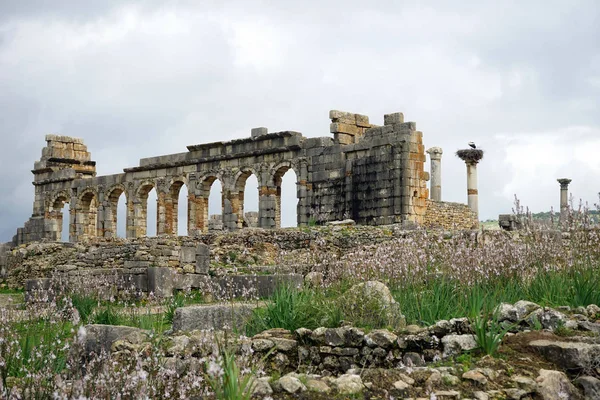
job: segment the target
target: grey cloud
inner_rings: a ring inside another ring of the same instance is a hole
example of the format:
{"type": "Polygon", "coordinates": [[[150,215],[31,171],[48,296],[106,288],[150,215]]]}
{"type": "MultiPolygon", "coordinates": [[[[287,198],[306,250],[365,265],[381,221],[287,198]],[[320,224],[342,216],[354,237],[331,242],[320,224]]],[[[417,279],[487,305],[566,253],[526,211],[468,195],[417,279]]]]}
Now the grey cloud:
{"type": "MultiPolygon", "coordinates": [[[[44,145],[43,134],[54,132],[83,138],[98,163],[99,174],[109,174],[137,164],[139,158],[184,151],[186,145],[245,136],[256,126],[267,126],[271,130],[299,130],[307,136],[329,136],[327,111],[334,108],[369,114],[373,123],[381,123],[385,113],[401,111],[424,132],[426,146],[443,146],[444,199],[466,202],[465,167],[452,153],[473,139],[488,151],[480,167],[481,216],[486,219],[510,210],[513,200],[502,192],[514,173],[505,160],[504,145],[493,138],[500,133],[534,132],[542,134],[575,125],[600,127],[598,87],[588,83],[589,77],[600,76],[598,6],[596,2],[439,2],[428,7],[419,2],[381,1],[371,5],[363,1],[331,2],[232,1],[219,2],[173,1],[121,2],[43,1],[0,2],[0,105],[4,111],[0,121],[0,183],[0,203],[11,205],[0,209],[0,241],[5,240],[29,217],[33,195],[30,170],[44,145]],[[126,22],[123,6],[139,20],[126,22]]],[[[568,167],[576,182],[594,182],[594,172],[584,172],[576,162],[568,167]]],[[[550,203],[535,200],[536,190],[522,186],[522,195],[541,209],[550,203]]],[[[551,199],[555,182],[542,183],[551,199]]],[[[293,186],[283,193],[292,193],[285,203],[294,205],[293,186]]]]}

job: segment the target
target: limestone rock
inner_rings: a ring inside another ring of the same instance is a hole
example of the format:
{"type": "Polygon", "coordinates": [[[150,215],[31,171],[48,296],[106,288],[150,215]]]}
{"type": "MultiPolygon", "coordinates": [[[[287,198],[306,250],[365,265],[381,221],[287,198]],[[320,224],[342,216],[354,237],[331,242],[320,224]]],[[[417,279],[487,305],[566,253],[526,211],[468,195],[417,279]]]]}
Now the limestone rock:
{"type": "Polygon", "coordinates": [[[506,321],[513,322],[518,322],[518,312],[516,307],[510,304],[506,303],[502,303],[495,308],[495,313],[497,313],[499,323],[500,322],[506,321]]]}
{"type": "Polygon", "coordinates": [[[272,394],[273,390],[269,382],[270,381],[270,377],[262,377],[257,379],[256,378],[254,389],[253,387],[253,392],[252,392],[254,396],[268,396],[272,394]]]}
{"type": "Polygon", "coordinates": [[[173,320],[173,331],[212,330],[225,330],[236,329],[240,330],[244,328],[245,324],[251,316],[256,305],[251,303],[233,303],[229,304],[199,305],[176,308],[173,320]]]}
{"type": "Polygon", "coordinates": [[[464,373],[463,372],[462,378],[476,383],[480,385],[480,386],[484,386],[487,385],[488,380],[487,379],[482,373],[474,370],[471,370],[464,373]]]}
{"type": "Polygon", "coordinates": [[[341,394],[355,394],[359,393],[364,389],[364,385],[360,376],[353,374],[345,374],[332,381],[334,385],[341,394]]]}
{"type": "Polygon", "coordinates": [[[524,319],[527,316],[534,311],[541,308],[538,304],[531,302],[523,300],[522,300],[515,302],[514,306],[516,310],[516,317],[517,321],[524,319]]]}
{"type": "Polygon", "coordinates": [[[353,319],[358,320],[367,316],[372,316],[375,310],[381,313],[379,316],[388,324],[394,326],[405,326],[405,317],[401,314],[400,305],[396,302],[387,286],[381,282],[377,281],[367,281],[353,286],[348,290],[340,300],[341,302],[340,306],[344,308],[348,316],[353,319]]]}
{"type": "Polygon", "coordinates": [[[313,271],[311,272],[310,272],[304,277],[304,281],[307,286],[316,288],[322,286],[324,277],[322,273],[313,271]]]}
{"type": "Polygon", "coordinates": [[[476,341],[474,335],[447,335],[442,339],[443,349],[443,357],[445,358],[461,354],[464,351],[468,351],[476,349],[478,346],[476,341]]]}
{"type": "Polygon", "coordinates": [[[540,369],[538,378],[536,380],[538,387],[537,393],[541,398],[543,400],[558,400],[571,399],[576,400],[581,399],[580,394],[564,373],[557,371],[540,369]]]}
{"type": "Polygon", "coordinates": [[[397,396],[404,396],[408,395],[408,390],[411,386],[407,383],[402,380],[400,380],[393,383],[393,393],[397,396]]]}
{"type": "Polygon", "coordinates": [[[582,387],[584,395],[586,400],[588,399],[592,400],[593,399],[600,399],[600,380],[594,377],[590,376],[584,376],[576,379],[575,382],[577,385],[582,387]]]}
{"type": "Polygon", "coordinates": [[[136,328],[124,326],[102,325],[97,324],[93,325],[88,325],[84,327],[81,335],[79,335],[84,347],[86,353],[89,354],[92,352],[99,355],[102,351],[110,352],[112,344],[116,341],[119,340],[127,341],[134,344],[142,344],[148,337],[146,331],[136,328]]]}
{"type": "Polygon", "coordinates": [[[308,378],[306,382],[306,386],[309,391],[311,391],[319,393],[326,393],[330,392],[331,388],[327,385],[327,383],[322,380],[312,378],[308,378]]]}
{"type": "Polygon", "coordinates": [[[282,377],[278,380],[278,384],[281,386],[282,390],[288,393],[293,394],[299,392],[305,391],[307,389],[305,385],[300,381],[300,379],[295,376],[289,374],[282,377]]]}
{"type": "Polygon", "coordinates": [[[530,347],[542,354],[545,358],[563,368],[568,369],[584,369],[589,367],[594,359],[600,359],[600,344],[592,344],[577,342],[563,342],[547,340],[537,340],[529,343],[530,347]]]}
{"type": "Polygon", "coordinates": [[[374,330],[365,336],[365,343],[370,347],[380,347],[386,349],[388,349],[392,347],[398,338],[396,335],[386,330],[374,330]]]}
{"type": "Polygon", "coordinates": [[[533,379],[519,375],[518,375],[511,378],[512,381],[517,384],[518,387],[524,390],[528,393],[534,393],[537,389],[537,383],[533,379]]]}
{"type": "Polygon", "coordinates": [[[435,398],[438,400],[458,400],[462,397],[458,391],[451,390],[453,391],[438,391],[434,392],[435,398]]]}
{"type": "Polygon", "coordinates": [[[251,342],[252,350],[260,352],[264,352],[269,350],[275,346],[275,343],[271,340],[258,338],[260,339],[253,339],[251,342]]]}

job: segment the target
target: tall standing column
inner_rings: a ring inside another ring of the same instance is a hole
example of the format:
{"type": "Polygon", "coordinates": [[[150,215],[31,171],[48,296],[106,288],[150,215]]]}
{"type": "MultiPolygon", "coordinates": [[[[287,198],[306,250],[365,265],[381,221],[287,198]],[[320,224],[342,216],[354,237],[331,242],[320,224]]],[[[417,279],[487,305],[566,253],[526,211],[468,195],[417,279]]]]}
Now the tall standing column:
{"type": "Polygon", "coordinates": [[[562,178],[557,180],[560,185],[560,220],[563,221],[565,220],[568,213],[569,204],[569,200],[568,187],[572,180],[567,178],[562,178]]]}
{"type": "Polygon", "coordinates": [[[482,158],[484,153],[483,150],[474,148],[475,149],[465,149],[457,151],[457,156],[465,162],[467,169],[467,184],[468,204],[472,211],[478,216],[478,198],[477,165],[482,158]]]}
{"type": "Polygon", "coordinates": [[[441,160],[443,152],[440,147],[432,147],[426,151],[430,156],[430,160],[431,164],[430,169],[431,174],[430,189],[430,196],[431,200],[437,201],[441,201],[442,196],[441,181],[441,160]]]}

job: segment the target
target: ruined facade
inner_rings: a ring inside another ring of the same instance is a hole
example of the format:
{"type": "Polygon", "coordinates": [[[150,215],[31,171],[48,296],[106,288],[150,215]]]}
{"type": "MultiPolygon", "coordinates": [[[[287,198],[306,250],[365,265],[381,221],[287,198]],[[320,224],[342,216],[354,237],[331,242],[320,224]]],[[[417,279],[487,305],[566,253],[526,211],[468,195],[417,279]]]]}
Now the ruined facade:
{"type": "MultiPolygon", "coordinates": [[[[136,238],[146,236],[148,194],[154,188],[157,193],[157,236],[177,234],[179,224],[186,223],[188,235],[196,235],[209,230],[208,200],[211,186],[218,179],[222,185],[222,228],[231,231],[248,226],[277,229],[281,224],[281,185],[283,174],[292,169],[297,177],[297,222],[299,226],[305,225],[317,214],[320,222],[350,218],[363,225],[379,225],[410,222],[420,224],[426,221],[429,192],[427,186],[429,175],[424,169],[426,159],[422,133],[416,130],[415,122],[404,122],[403,113],[385,114],[383,126],[373,126],[365,115],[334,111],[330,111],[332,137],[307,138],[298,132],[288,131],[269,133],[266,128],[252,128],[251,137],[229,141],[187,146],[187,152],[142,159],[137,167],[127,168],[121,174],[97,176],[95,161],[81,139],[52,135],[45,136],[47,144],[33,170],[35,193],[33,214],[13,239],[13,245],[44,239],[60,241],[63,222],[62,208],[66,202],[70,207],[69,238],[72,243],[94,237],[116,238],[117,206],[120,196],[125,195],[127,207],[126,238],[136,238]],[[244,192],[246,180],[254,174],[259,182],[259,211],[249,224],[244,212],[244,192]],[[180,221],[177,214],[179,193],[184,184],[188,190],[188,220],[180,221]]],[[[464,220],[457,228],[471,228],[474,220],[464,220]]]]}

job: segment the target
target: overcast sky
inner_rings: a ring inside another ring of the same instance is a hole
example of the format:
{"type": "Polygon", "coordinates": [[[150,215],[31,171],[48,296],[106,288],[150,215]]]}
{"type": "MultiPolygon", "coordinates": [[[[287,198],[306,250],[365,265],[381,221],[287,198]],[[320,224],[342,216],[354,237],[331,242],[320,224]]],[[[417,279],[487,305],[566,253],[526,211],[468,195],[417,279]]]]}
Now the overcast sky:
{"type": "MultiPolygon", "coordinates": [[[[511,210],[515,194],[535,212],[558,207],[560,177],[571,177],[573,197],[594,204],[600,191],[600,3],[596,1],[370,1],[159,1],[1,0],[0,13],[0,241],[8,240],[31,214],[34,193],[31,170],[44,145],[44,134],[55,133],[83,138],[97,163],[98,175],[121,173],[123,168],[137,165],[140,158],[186,151],[185,145],[249,136],[251,127],[267,126],[270,131],[297,130],[309,137],[329,136],[328,110],[335,109],[367,114],[373,123],[382,124],[384,114],[400,111],[424,133],[425,147],[442,146],[443,200],[466,202],[466,168],[453,154],[472,139],[487,152],[479,168],[480,218],[488,219],[511,210]]],[[[293,197],[293,187],[283,191],[293,197]]]]}

